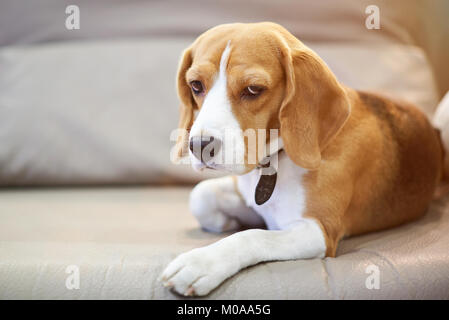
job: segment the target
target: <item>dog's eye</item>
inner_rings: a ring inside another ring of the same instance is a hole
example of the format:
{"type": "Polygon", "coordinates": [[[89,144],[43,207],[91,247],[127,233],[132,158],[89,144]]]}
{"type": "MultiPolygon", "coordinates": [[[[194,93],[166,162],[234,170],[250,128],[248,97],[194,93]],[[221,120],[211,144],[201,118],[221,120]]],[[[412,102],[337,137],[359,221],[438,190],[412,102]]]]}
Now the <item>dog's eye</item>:
{"type": "Polygon", "coordinates": [[[253,98],[258,96],[263,92],[264,88],[260,86],[247,86],[243,91],[242,95],[245,97],[253,98]]]}
{"type": "Polygon", "coordinates": [[[201,81],[191,81],[190,84],[192,91],[197,95],[202,93],[204,89],[202,84],[201,81]]]}

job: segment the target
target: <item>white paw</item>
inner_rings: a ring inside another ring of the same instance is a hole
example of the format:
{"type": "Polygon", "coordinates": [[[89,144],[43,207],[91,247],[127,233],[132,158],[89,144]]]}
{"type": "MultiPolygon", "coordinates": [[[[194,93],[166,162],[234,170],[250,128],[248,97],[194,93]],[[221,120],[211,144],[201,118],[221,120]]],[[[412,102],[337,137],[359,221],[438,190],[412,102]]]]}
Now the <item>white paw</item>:
{"type": "Polygon", "coordinates": [[[241,228],[241,226],[237,219],[228,215],[228,212],[239,205],[239,201],[242,201],[238,198],[237,194],[226,191],[224,184],[231,184],[232,188],[232,177],[225,177],[223,178],[206,180],[198,184],[192,191],[190,195],[190,210],[200,224],[202,228],[208,231],[218,233],[222,232],[235,231],[241,228]]]}
{"type": "Polygon", "coordinates": [[[230,275],[226,267],[226,261],[218,259],[205,248],[198,248],[182,254],[173,260],[164,270],[161,277],[164,286],[170,288],[180,294],[187,296],[200,296],[205,295],[215,288],[230,275]]]}

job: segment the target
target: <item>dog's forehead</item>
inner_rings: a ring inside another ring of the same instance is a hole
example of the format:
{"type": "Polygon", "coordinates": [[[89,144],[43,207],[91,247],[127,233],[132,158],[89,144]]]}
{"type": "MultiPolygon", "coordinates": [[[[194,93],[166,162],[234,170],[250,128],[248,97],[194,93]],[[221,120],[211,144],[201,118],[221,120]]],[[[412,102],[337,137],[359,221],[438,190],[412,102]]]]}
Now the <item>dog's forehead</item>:
{"type": "Polygon", "coordinates": [[[228,45],[230,48],[228,63],[232,68],[232,64],[264,64],[270,59],[278,59],[278,51],[275,43],[276,37],[270,28],[256,27],[250,27],[244,24],[237,24],[229,26],[224,26],[221,28],[211,30],[200,36],[194,45],[194,63],[210,62],[217,66],[219,66],[222,55],[228,45]]]}

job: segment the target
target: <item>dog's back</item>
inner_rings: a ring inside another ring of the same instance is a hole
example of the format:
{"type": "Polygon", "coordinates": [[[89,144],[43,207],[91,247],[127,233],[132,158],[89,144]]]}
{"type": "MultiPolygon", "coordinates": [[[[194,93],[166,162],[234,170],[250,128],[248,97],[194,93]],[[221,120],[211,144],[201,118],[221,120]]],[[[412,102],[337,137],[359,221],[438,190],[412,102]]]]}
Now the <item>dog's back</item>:
{"type": "Polygon", "coordinates": [[[442,172],[444,151],[438,133],[432,126],[424,114],[415,107],[405,102],[393,100],[374,93],[358,92],[353,112],[362,114],[374,123],[381,135],[374,136],[366,135],[372,138],[362,142],[367,154],[378,155],[373,160],[371,167],[365,170],[372,170],[366,179],[361,179],[356,185],[353,200],[347,213],[348,222],[352,222],[347,227],[350,235],[390,228],[418,218],[424,214],[442,177],[442,172]],[[354,215],[360,215],[362,211],[365,216],[364,220],[354,219],[354,215]]]}

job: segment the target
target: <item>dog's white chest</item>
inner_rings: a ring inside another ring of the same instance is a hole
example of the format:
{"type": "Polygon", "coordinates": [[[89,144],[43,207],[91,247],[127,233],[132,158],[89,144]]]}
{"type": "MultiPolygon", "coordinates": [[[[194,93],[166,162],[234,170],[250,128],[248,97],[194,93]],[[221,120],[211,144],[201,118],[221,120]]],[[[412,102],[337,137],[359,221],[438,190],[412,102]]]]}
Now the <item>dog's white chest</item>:
{"type": "Polygon", "coordinates": [[[303,216],[305,209],[305,191],[302,182],[303,177],[308,171],[294,164],[284,152],[279,155],[276,185],[270,199],[261,205],[255,204],[255,190],[260,178],[260,170],[255,169],[247,174],[238,177],[238,187],[240,192],[243,196],[247,205],[254,209],[264,220],[269,230],[278,230],[287,229],[293,227],[299,222],[303,220],[303,216]]]}

